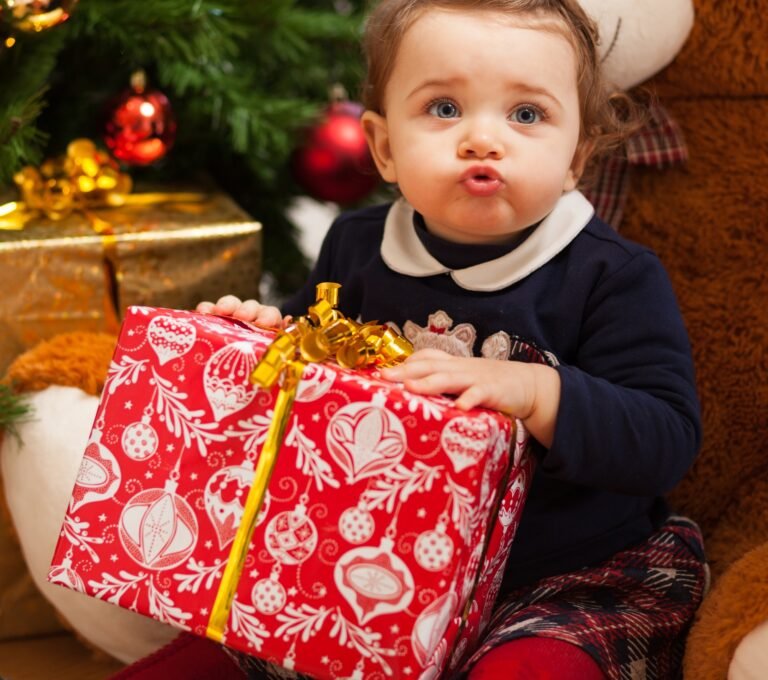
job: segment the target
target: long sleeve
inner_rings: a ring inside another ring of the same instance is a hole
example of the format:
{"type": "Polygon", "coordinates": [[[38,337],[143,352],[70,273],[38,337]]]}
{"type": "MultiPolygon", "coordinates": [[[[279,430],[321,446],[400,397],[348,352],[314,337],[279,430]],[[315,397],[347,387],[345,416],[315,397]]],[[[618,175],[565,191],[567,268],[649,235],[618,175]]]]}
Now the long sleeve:
{"type": "Polygon", "coordinates": [[[701,434],[698,403],[694,382],[694,371],[687,334],[667,275],[656,257],[647,251],[636,255],[616,272],[598,283],[585,306],[578,353],[573,365],[561,365],[558,369],[563,385],[553,445],[541,458],[543,469],[555,479],[606,490],[634,495],[652,496],[666,493],[677,483],[691,464],[698,450],[701,434]]]}
{"type": "Polygon", "coordinates": [[[334,247],[333,242],[339,220],[336,219],[327,233],[322,243],[318,257],[306,282],[296,293],[283,304],[281,310],[284,315],[298,316],[306,313],[308,307],[315,302],[315,291],[317,283],[335,280],[332,264],[334,247]]]}

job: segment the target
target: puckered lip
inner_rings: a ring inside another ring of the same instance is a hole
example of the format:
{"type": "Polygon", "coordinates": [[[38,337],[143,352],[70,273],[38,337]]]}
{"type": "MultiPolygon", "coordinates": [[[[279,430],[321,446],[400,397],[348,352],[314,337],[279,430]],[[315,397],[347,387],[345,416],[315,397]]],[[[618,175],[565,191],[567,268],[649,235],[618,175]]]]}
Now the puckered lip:
{"type": "Polygon", "coordinates": [[[502,177],[500,173],[490,166],[482,165],[475,165],[467,169],[460,177],[460,182],[465,182],[468,180],[481,180],[485,179],[491,181],[501,181],[502,177]]]}

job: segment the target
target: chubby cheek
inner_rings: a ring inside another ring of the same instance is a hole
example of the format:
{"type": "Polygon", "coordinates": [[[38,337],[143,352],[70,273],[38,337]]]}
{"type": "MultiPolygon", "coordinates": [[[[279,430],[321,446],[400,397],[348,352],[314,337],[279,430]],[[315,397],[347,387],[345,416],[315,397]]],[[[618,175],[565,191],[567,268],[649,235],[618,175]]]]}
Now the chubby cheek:
{"type": "Polygon", "coordinates": [[[437,150],[430,149],[428,145],[408,144],[393,149],[393,156],[397,177],[397,181],[400,186],[401,190],[425,188],[431,185],[434,191],[438,188],[433,183],[444,179],[447,174],[448,165],[437,150]]]}

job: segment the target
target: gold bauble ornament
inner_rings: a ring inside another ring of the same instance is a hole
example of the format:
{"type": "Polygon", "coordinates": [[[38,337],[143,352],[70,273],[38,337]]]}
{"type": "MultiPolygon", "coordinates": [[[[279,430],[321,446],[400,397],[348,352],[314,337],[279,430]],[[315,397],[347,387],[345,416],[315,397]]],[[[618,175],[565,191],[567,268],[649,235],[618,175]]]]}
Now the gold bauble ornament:
{"type": "Polygon", "coordinates": [[[0,0],[0,21],[7,24],[14,29],[27,33],[38,33],[63,23],[69,18],[78,0],[0,0]]]}

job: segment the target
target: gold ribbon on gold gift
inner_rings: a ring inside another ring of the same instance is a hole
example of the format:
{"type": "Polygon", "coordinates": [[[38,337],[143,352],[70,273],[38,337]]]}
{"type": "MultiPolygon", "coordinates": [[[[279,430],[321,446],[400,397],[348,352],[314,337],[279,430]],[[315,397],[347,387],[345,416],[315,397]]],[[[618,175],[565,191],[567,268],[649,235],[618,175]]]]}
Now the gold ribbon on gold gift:
{"type": "Polygon", "coordinates": [[[39,167],[26,166],[14,175],[14,180],[19,190],[21,200],[0,204],[0,230],[22,230],[31,219],[41,215],[55,221],[62,220],[74,211],[84,213],[96,233],[108,235],[112,233],[112,226],[107,221],[90,212],[96,208],[114,208],[129,205],[143,205],[170,202],[197,202],[205,199],[205,194],[181,192],[157,192],[132,194],[132,181],[129,175],[120,171],[117,162],[88,139],[80,138],[69,143],[65,155],[48,159],[39,167]]]}
{"type": "Polygon", "coordinates": [[[249,545],[283,438],[285,429],[303,370],[307,363],[335,359],[338,364],[346,368],[394,365],[402,361],[414,351],[411,343],[388,327],[374,322],[363,324],[348,319],[337,309],[340,284],[328,282],[317,285],[315,304],[310,307],[306,316],[299,317],[294,324],[279,333],[267,349],[251,375],[251,381],[268,390],[281,380],[272,420],[254,472],[254,480],[245,503],[243,517],[234,540],[208,622],[206,636],[221,643],[239,580],[244,567],[249,545]]]}

